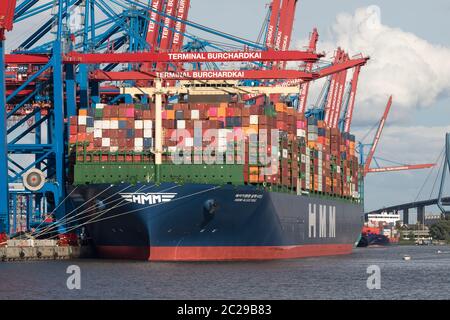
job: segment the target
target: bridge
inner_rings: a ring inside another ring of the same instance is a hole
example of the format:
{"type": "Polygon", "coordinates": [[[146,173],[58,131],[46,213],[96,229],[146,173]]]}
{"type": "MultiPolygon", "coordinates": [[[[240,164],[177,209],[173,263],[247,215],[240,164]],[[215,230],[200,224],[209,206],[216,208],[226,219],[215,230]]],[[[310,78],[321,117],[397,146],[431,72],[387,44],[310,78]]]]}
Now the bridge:
{"type": "MultiPolygon", "coordinates": [[[[439,199],[433,199],[431,200],[417,201],[383,208],[369,212],[371,214],[379,214],[383,212],[396,212],[403,211],[403,220],[404,224],[409,224],[409,211],[412,209],[417,209],[417,221],[424,221],[425,208],[429,206],[437,205],[439,199]]],[[[450,206],[450,196],[442,199],[443,204],[446,206],[450,206]]],[[[447,213],[450,214],[450,212],[447,213]]]]}

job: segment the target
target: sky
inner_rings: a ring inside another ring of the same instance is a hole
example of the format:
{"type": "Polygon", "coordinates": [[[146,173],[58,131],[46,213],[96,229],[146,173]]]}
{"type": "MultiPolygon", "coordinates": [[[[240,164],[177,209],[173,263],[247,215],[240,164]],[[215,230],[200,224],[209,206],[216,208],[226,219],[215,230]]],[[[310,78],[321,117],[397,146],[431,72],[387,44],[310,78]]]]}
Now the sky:
{"type": "MultiPolygon", "coordinates": [[[[310,31],[317,26],[320,36],[318,50],[333,54],[333,49],[340,45],[352,55],[362,53],[372,58],[362,72],[357,99],[353,131],[359,139],[363,138],[380,119],[390,94],[395,95],[392,110],[375,156],[401,163],[413,164],[435,162],[443,149],[445,133],[450,131],[450,18],[450,2],[446,0],[423,1],[417,0],[370,0],[355,0],[329,1],[300,0],[297,8],[291,50],[306,47],[310,31]],[[375,11],[375,25],[374,30],[360,26],[366,22],[371,22],[375,11]]],[[[229,0],[225,1],[191,0],[190,20],[251,40],[256,40],[266,14],[268,0],[229,0]]],[[[431,170],[370,174],[365,180],[365,206],[367,211],[419,199],[427,199],[436,194],[436,184],[434,189],[438,168],[431,170]]],[[[374,131],[362,142],[371,143],[374,131]]],[[[380,161],[381,166],[390,164],[380,161]]]]}
{"type": "MultiPolygon", "coordinates": [[[[390,93],[394,95],[394,103],[376,154],[377,157],[410,164],[435,162],[444,146],[444,134],[450,131],[450,31],[450,2],[446,0],[423,1],[419,0],[339,0],[325,0],[320,2],[312,0],[299,0],[296,13],[291,49],[301,49],[307,45],[309,33],[317,26],[320,36],[318,51],[326,51],[328,60],[332,57],[335,47],[340,46],[352,55],[360,53],[370,56],[371,60],[362,71],[356,101],[355,117],[352,131],[360,141],[381,118],[390,93]]],[[[190,20],[252,41],[256,40],[267,12],[269,0],[191,0],[190,20]]],[[[430,198],[437,176],[438,168],[431,170],[370,174],[365,181],[365,211],[405,202],[430,198]]],[[[34,29],[40,23],[39,19],[32,24],[18,24],[14,37],[9,37],[11,47],[20,43],[27,34],[24,30],[34,29]]],[[[321,87],[320,83],[312,86],[310,103],[314,102],[321,87]]],[[[188,32],[210,39],[218,39],[188,27],[188,32]]],[[[363,142],[370,143],[374,134],[373,130],[363,142]]]]}

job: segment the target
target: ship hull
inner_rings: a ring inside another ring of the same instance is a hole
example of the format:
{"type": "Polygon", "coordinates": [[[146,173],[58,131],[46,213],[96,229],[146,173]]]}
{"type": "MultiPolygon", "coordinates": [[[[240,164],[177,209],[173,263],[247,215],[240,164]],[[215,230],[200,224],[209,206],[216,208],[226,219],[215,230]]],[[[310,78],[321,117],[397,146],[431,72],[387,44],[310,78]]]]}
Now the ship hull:
{"type": "Polygon", "coordinates": [[[90,185],[80,186],[73,192],[72,197],[83,216],[80,225],[85,226],[88,235],[99,256],[103,258],[132,259],[156,261],[216,261],[289,259],[306,257],[350,254],[363,225],[363,210],[361,205],[346,200],[259,190],[252,186],[235,187],[230,185],[222,186],[203,184],[188,184],[178,185],[171,183],[157,185],[148,184],[108,186],[110,185],[90,185]]]}

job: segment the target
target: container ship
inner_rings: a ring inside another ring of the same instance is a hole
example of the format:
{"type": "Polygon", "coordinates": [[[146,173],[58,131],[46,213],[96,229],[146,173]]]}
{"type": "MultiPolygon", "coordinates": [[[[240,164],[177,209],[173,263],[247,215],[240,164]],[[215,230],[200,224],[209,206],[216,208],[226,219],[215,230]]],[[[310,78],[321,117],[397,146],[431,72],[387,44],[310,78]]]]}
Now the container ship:
{"type": "Polygon", "coordinates": [[[77,215],[83,217],[79,225],[99,257],[156,261],[218,261],[286,259],[351,253],[363,226],[363,200],[359,191],[361,187],[361,169],[355,154],[355,137],[338,129],[329,128],[320,117],[297,112],[294,106],[280,94],[270,94],[255,98],[250,104],[237,97],[224,94],[212,96],[192,94],[173,103],[164,100],[160,116],[154,102],[113,105],[97,103],[94,108],[79,111],[78,115],[70,118],[70,140],[69,146],[72,186],[70,196],[77,215]],[[157,139],[161,139],[162,151],[157,150],[157,139]],[[158,133],[158,116],[162,130],[158,133]]]}

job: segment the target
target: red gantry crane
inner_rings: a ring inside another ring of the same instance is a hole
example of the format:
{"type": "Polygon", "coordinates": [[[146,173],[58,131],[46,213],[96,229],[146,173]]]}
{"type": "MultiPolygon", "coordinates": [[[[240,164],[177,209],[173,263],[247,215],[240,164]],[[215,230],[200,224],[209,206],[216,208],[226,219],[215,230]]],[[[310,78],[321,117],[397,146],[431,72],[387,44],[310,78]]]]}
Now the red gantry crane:
{"type": "MultiPolygon", "coordinates": [[[[301,86],[301,91],[299,99],[299,110],[297,110],[301,113],[305,113],[307,106],[307,99],[309,92],[310,83],[309,82],[305,83],[301,86]]],[[[317,44],[319,37],[318,31],[315,27],[310,37],[310,41],[308,49],[309,52],[316,52],[317,44]]],[[[306,63],[305,71],[307,72],[311,72],[312,71],[313,63],[309,62],[310,63],[306,63]]]]}
{"type": "MultiPolygon", "coordinates": [[[[364,164],[364,168],[363,173],[366,177],[367,173],[384,172],[388,172],[409,170],[413,170],[431,168],[435,166],[435,164],[423,164],[413,165],[395,166],[380,168],[370,168],[376,149],[378,145],[390,111],[393,101],[393,97],[391,96],[388,101],[387,105],[382,118],[381,119],[377,130],[372,143],[371,148],[367,157],[364,164]]],[[[363,146],[361,143],[361,152],[363,152],[362,147],[363,146]]]]}
{"type": "Polygon", "coordinates": [[[354,68],[353,75],[350,85],[350,92],[349,96],[348,105],[344,116],[343,131],[343,132],[350,133],[351,124],[352,122],[355,104],[355,100],[356,96],[358,82],[361,68],[361,66],[358,66],[354,68]]]}

